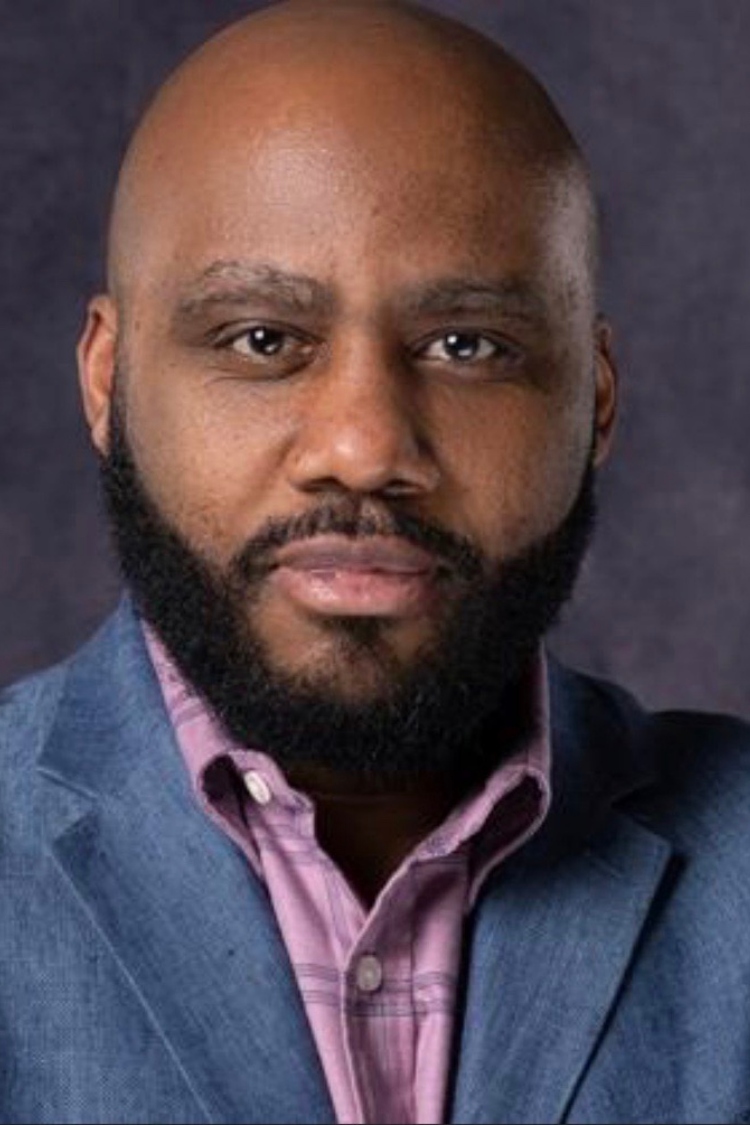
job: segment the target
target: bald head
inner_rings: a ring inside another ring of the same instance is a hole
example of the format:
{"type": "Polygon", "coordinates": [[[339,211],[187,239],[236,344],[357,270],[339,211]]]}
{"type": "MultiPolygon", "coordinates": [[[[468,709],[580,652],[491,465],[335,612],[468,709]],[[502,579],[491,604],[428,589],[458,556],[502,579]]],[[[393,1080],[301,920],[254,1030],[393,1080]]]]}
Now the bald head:
{"type": "MultiPolygon", "coordinates": [[[[497,160],[519,165],[551,191],[574,196],[585,219],[588,264],[593,277],[596,266],[596,217],[587,167],[578,145],[540,83],[497,44],[456,21],[401,0],[288,0],[257,12],[224,30],[187,59],[163,86],[144,115],[127,152],[117,188],[110,231],[109,280],[112,293],[121,299],[144,267],[144,254],[154,222],[175,194],[190,184],[193,169],[204,166],[224,147],[244,137],[248,159],[264,159],[263,136],[286,129],[292,141],[314,139],[320,153],[344,132],[361,145],[364,172],[368,158],[394,160],[435,139],[449,161],[476,149],[492,150],[497,160]]],[[[304,159],[300,159],[299,176],[305,176],[304,159]]]]}

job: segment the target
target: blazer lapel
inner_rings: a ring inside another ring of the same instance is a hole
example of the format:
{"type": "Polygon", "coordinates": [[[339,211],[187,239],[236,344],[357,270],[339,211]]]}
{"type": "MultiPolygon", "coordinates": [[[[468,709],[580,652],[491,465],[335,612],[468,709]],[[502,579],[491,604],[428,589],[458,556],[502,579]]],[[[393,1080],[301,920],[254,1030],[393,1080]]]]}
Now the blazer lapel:
{"type": "Polygon", "coordinates": [[[220,1122],[324,1122],[335,1118],[293,973],[264,890],[238,851],[208,820],[194,800],[135,617],[126,605],[105,631],[73,664],[56,723],[39,766],[66,793],[50,804],[53,820],[51,847],[61,871],[107,945],[180,1068],[206,1120],[220,1122]]]}
{"type": "Polygon", "coordinates": [[[457,1122],[552,1123],[564,1121],[618,995],[672,854],[670,844],[612,806],[613,800],[643,787],[651,779],[648,764],[635,758],[636,732],[622,728],[622,715],[592,722],[602,704],[559,682],[552,687],[555,750],[554,801],[549,820],[539,836],[490,882],[477,910],[469,941],[466,1003],[451,1119],[457,1122]],[[602,778],[602,762],[612,763],[608,775],[602,778]]]}

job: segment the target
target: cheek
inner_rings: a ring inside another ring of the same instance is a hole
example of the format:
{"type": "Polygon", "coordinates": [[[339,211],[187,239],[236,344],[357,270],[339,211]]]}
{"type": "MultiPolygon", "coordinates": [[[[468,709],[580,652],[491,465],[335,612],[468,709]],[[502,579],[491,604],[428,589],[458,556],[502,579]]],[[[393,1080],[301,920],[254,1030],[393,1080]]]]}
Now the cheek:
{"type": "Polygon", "coordinates": [[[205,376],[188,387],[184,378],[172,377],[164,370],[160,378],[139,383],[126,398],[128,432],[136,460],[150,494],[166,518],[198,549],[219,565],[226,562],[272,511],[270,500],[283,452],[285,439],[278,411],[268,409],[261,396],[254,395],[249,388],[222,384],[205,376]]]}
{"type": "Polygon", "coordinates": [[[454,411],[450,430],[446,432],[444,447],[450,466],[446,476],[455,492],[453,503],[466,525],[459,529],[482,546],[491,557],[499,558],[514,554],[557,527],[571,507],[579,489],[591,442],[591,427],[585,403],[565,403],[546,395],[520,392],[517,396],[506,395],[501,403],[486,404],[464,412],[454,411]]]}

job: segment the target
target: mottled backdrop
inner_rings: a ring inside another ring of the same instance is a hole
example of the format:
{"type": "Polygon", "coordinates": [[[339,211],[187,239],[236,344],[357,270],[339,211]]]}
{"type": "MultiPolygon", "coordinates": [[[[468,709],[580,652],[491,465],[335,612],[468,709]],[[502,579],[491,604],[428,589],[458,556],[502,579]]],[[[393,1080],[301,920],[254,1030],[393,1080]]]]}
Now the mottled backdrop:
{"type": "MultiPolygon", "coordinates": [[[[628,683],[651,703],[727,708],[750,714],[750,659],[744,644],[750,620],[750,445],[747,435],[750,408],[750,4],[747,0],[438,0],[433,4],[503,38],[546,82],[587,149],[597,177],[605,219],[605,307],[616,325],[623,382],[623,414],[616,456],[603,475],[601,531],[577,599],[553,647],[580,665],[628,683]]],[[[133,117],[161,75],[207,33],[254,6],[232,0],[0,0],[0,322],[3,342],[0,381],[0,683],[58,658],[87,636],[118,595],[100,511],[95,466],[79,415],[73,352],[87,294],[100,283],[102,231],[115,168],[133,117]]]]}

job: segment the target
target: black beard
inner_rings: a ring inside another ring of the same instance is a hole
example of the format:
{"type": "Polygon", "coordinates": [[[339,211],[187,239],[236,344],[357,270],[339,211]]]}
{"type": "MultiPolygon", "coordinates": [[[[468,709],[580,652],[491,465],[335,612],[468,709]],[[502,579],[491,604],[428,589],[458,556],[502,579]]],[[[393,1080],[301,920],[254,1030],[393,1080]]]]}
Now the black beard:
{"type": "Polygon", "coordinates": [[[558,528],[514,557],[493,565],[468,541],[402,512],[396,502],[333,494],[299,519],[270,523],[220,572],[189,546],[161,514],[145,487],[127,439],[124,412],[114,409],[108,458],[102,462],[103,485],[118,561],[139,612],[158,635],[182,674],[213,711],[231,738],[242,746],[266,752],[288,771],[302,764],[328,767],[376,786],[438,773],[472,785],[514,750],[529,718],[527,671],[542,639],[569,598],[594,527],[596,511],[593,463],[588,463],[576,501],[558,528]],[[324,675],[316,679],[288,674],[270,664],[263,641],[252,625],[252,608],[270,568],[271,551],[287,543],[321,533],[337,533],[348,536],[395,535],[433,553],[460,590],[434,642],[405,668],[397,664],[383,641],[384,623],[374,618],[329,618],[325,623],[345,662],[365,657],[377,663],[381,690],[365,700],[342,699],[324,675]]]}

